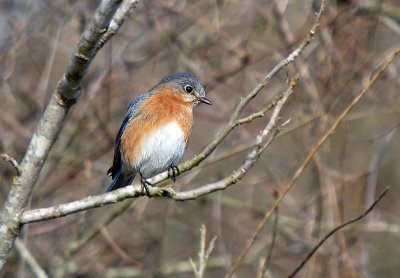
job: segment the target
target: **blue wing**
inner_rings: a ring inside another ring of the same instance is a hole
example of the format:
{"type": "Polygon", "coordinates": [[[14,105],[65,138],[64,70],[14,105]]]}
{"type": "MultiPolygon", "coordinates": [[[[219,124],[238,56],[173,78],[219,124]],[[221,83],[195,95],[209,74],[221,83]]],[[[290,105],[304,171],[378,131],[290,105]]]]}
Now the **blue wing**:
{"type": "Polygon", "coordinates": [[[106,192],[122,187],[124,187],[120,184],[124,181],[123,177],[119,177],[121,173],[122,169],[122,160],[120,150],[121,138],[124,131],[127,125],[131,119],[135,118],[138,114],[138,108],[140,105],[140,103],[152,96],[154,92],[148,92],[150,93],[143,94],[138,97],[131,102],[128,108],[116,138],[114,148],[115,154],[114,152],[113,166],[108,170],[107,175],[113,177],[113,181],[109,188],[106,192]]]}

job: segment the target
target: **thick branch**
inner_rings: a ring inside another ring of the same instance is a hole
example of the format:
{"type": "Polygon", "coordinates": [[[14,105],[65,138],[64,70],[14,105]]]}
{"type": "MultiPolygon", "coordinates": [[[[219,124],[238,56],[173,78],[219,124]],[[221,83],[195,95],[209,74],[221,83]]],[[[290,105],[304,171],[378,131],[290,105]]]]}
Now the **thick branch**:
{"type": "Polygon", "coordinates": [[[116,12],[114,16],[109,25],[109,27],[99,42],[97,47],[98,49],[102,48],[105,43],[113,36],[117,33],[120,28],[125,21],[135,9],[139,2],[138,0],[123,0],[120,6],[116,12]]]}
{"type": "Polygon", "coordinates": [[[100,4],[93,17],[78,42],[76,46],[69,65],[65,73],[58,84],[31,140],[26,153],[21,163],[20,168],[21,174],[14,178],[12,186],[2,210],[0,222],[0,270],[5,262],[16,237],[19,233],[20,227],[19,217],[30,196],[43,165],[52,146],[55,141],[70,107],[75,103],[80,93],[80,88],[87,70],[98,50],[97,46],[101,38],[108,27],[121,1],[103,0],[100,4]]]}

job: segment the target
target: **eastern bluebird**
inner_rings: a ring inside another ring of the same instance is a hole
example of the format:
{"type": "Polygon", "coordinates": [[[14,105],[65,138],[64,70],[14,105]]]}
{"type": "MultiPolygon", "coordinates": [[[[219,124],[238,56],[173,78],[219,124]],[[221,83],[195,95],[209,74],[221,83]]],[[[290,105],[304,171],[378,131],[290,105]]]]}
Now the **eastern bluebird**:
{"type": "Polygon", "coordinates": [[[184,153],[192,127],[193,119],[193,108],[201,103],[212,104],[205,96],[205,91],[199,80],[194,76],[188,73],[178,73],[164,78],[161,82],[147,93],[141,95],[132,101],[128,108],[124,119],[117,135],[114,148],[115,152],[112,167],[107,171],[108,176],[112,176],[113,180],[107,192],[129,185],[135,177],[136,173],[140,174],[142,184],[148,194],[147,179],[170,168],[175,179],[176,166],[184,153]]]}

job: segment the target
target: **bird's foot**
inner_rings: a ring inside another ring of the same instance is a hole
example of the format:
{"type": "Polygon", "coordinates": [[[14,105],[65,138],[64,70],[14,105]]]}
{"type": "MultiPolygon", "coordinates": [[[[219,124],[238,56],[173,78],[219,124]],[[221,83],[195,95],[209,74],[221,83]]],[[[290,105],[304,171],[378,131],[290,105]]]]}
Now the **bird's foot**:
{"type": "Polygon", "coordinates": [[[174,184],[176,180],[176,176],[180,174],[180,170],[179,170],[178,166],[174,165],[170,165],[167,170],[168,170],[168,177],[172,179],[174,182],[174,184]]]}
{"type": "Polygon", "coordinates": [[[154,187],[154,185],[148,181],[147,180],[142,174],[143,173],[139,172],[141,180],[142,189],[142,193],[146,192],[146,194],[149,198],[151,197],[150,194],[148,186],[154,187]]]}

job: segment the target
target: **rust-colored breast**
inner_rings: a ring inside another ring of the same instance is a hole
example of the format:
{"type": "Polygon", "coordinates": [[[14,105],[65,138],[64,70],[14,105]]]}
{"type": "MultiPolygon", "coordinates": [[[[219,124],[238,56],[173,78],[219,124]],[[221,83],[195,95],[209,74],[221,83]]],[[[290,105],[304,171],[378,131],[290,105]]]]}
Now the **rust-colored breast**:
{"type": "Polygon", "coordinates": [[[133,166],[135,160],[140,154],[144,141],[157,130],[173,121],[175,121],[181,128],[185,136],[185,141],[187,142],[191,132],[193,120],[192,108],[192,104],[184,101],[183,96],[174,92],[171,87],[167,85],[163,85],[159,90],[154,92],[153,96],[143,102],[138,109],[138,115],[128,123],[121,138],[121,151],[126,161],[133,166]]]}

